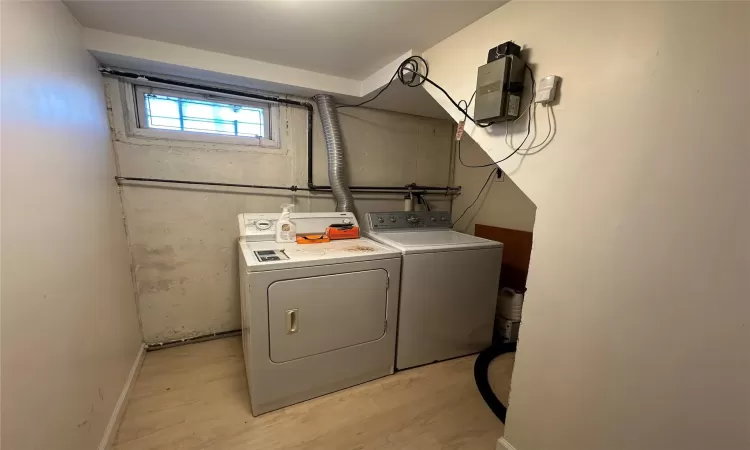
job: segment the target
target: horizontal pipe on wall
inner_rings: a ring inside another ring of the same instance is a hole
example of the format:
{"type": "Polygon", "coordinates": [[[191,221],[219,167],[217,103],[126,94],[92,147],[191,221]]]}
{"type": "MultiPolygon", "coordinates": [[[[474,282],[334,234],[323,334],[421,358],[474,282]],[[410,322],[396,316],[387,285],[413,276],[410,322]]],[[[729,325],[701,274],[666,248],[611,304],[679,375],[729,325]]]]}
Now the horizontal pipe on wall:
{"type": "MultiPolygon", "coordinates": [[[[205,186],[247,188],[248,189],[277,190],[330,193],[330,188],[325,186],[315,186],[315,188],[301,187],[294,185],[287,186],[275,185],[263,185],[231,183],[171,179],[136,177],[130,177],[116,176],[115,179],[119,185],[125,182],[169,183],[175,184],[205,186]]],[[[402,195],[410,192],[416,194],[427,195],[432,194],[455,195],[458,191],[445,188],[438,188],[430,187],[426,190],[421,187],[371,187],[351,187],[352,192],[367,193],[394,194],[402,195]]]]}
{"type": "MultiPolygon", "coordinates": [[[[413,184],[395,187],[391,186],[349,186],[350,189],[363,191],[385,189],[398,189],[400,192],[405,193],[417,191],[434,191],[457,192],[461,191],[461,186],[424,186],[413,184]]],[[[311,191],[320,190],[330,190],[330,186],[314,185],[308,185],[311,191]]]]}
{"type": "MultiPolygon", "coordinates": [[[[140,74],[109,68],[102,67],[99,69],[102,74],[124,79],[183,88],[232,96],[273,102],[306,108],[308,118],[307,141],[307,152],[308,158],[307,165],[308,179],[307,188],[292,186],[275,186],[249,185],[225,183],[198,182],[175,180],[161,180],[160,182],[217,186],[253,188],[299,191],[314,191],[329,192],[331,187],[327,185],[314,185],[313,180],[313,121],[314,109],[312,103],[294,100],[276,96],[265,95],[224,88],[205,86],[187,82],[163,78],[156,76],[140,74]]],[[[457,194],[461,192],[461,186],[421,186],[413,183],[405,186],[350,186],[350,191],[381,193],[421,193],[436,193],[457,194]]],[[[128,177],[115,177],[119,179],[133,181],[159,181],[159,179],[152,179],[128,177]]]]}
{"type": "MultiPolygon", "coordinates": [[[[369,187],[366,189],[354,187],[350,187],[351,192],[363,194],[368,193],[391,194],[396,194],[402,196],[410,193],[416,195],[441,195],[445,196],[450,195],[459,195],[460,191],[437,191],[433,190],[429,191],[416,190],[404,188],[400,188],[374,189],[369,187]]],[[[331,191],[328,187],[315,186],[315,189],[310,189],[309,192],[313,193],[331,193],[331,191]]]]}
{"type": "Polygon", "coordinates": [[[312,103],[299,101],[276,96],[266,95],[225,88],[205,86],[171,79],[167,79],[151,75],[140,74],[118,70],[112,68],[100,67],[99,71],[103,74],[121,78],[143,82],[156,83],[167,86],[180,87],[196,90],[233,96],[267,101],[304,107],[306,107],[312,115],[313,109],[312,103]]]}
{"type": "Polygon", "coordinates": [[[167,183],[193,185],[215,186],[222,187],[234,187],[256,189],[299,191],[308,191],[311,189],[303,188],[293,185],[289,186],[269,185],[244,184],[217,182],[197,181],[154,178],[136,177],[128,177],[116,176],[115,178],[120,185],[122,181],[146,182],[167,183]]]}

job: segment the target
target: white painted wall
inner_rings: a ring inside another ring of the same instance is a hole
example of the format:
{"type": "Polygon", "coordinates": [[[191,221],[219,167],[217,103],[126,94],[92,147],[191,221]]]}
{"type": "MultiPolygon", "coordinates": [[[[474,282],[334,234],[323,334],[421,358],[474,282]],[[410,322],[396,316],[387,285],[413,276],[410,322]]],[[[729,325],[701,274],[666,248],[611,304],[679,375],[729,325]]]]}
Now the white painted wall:
{"type": "MultiPolygon", "coordinates": [[[[750,134],[746,131],[750,108],[750,52],[750,4],[717,2],[623,3],[511,2],[425,52],[433,78],[457,98],[468,98],[474,90],[477,66],[483,64],[488,49],[510,39],[528,48],[537,76],[556,74],[564,78],[557,113],[558,133],[551,146],[527,160],[512,178],[537,206],[527,297],[512,385],[505,438],[518,450],[750,449],[750,276],[750,205],[750,134]]],[[[475,130],[470,134],[495,159],[507,155],[501,132],[475,130]]],[[[457,119],[459,115],[438,91],[429,90],[457,119]]],[[[507,172],[517,168],[520,157],[501,164],[507,172]]]]}
{"type": "Polygon", "coordinates": [[[61,3],[26,3],[2,2],[2,383],[3,448],[10,450],[52,449],[69,450],[93,449],[98,446],[141,344],[120,203],[113,177],[115,170],[101,80],[93,60],[81,45],[80,28],[61,3]]]}
{"type": "MultiPolygon", "coordinates": [[[[155,61],[181,67],[218,72],[227,76],[251,78],[259,83],[272,83],[269,86],[282,86],[299,87],[316,91],[357,96],[361,95],[362,81],[272,63],[158,41],[86,28],[83,33],[86,46],[92,52],[103,54],[111,54],[148,61],[155,61]]],[[[265,87],[267,84],[252,87],[265,87]]]]}
{"type": "MultiPolygon", "coordinates": [[[[454,184],[462,187],[462,194],[453,201],[452,217],[456,230],[474,234],[474,224],[480,224],[525,231],[533,231],[536,206],[516,185],[509,176],[504,174],[499,180],[495,175],[477,201],[478,196],[491,171],[495,170],[495,166],[483,168],[473,168],[462,165],[457,152],[455,154],[454,184]],[[465,210],[476,200],[475,204],[467,211],[465,210]],[[454,222],[466,211],[458,223],[454,222]]],[[[461,153],[463,162],[469,166],[483,165],[492,163],[492,159],[474,141],[470,136],[465,134],[462,138],[461,145],[461,153]]]]}
{"type": "MultiPolygon", "coordinates": [[[[333,211],[335,205],[330,195],[297,193],[294,197],[285,191],[262,192],[239,189],[190,188],[129,184],[122,189],[145,342],[156,343],[238,329],[240,325],[240,312],[236,248],[238,233],[236,215],[242,212],[280,212],[280,204],[294,202],[298,211],[333,211]]],[[[186,142],[136,138],[127,134],[117,80],[105,79],[114,130],[114,146],[118,157],[120,173],[124,176],[163,178],[274,185],[307,185],[307,109],[281,106],[282,153],[262,153],[252,147],[223,148],[186,142]]],[[[411,182],[443,186],[448,183],[451,163],[451,123],[444,121],[373,110],[372,109],[340,109],[340,115],[351,185],[404,185],[411,182]]],[[[404,207],[401,196],[355,195],[357,212],[399,210],[404,207]]],[[[316,111],[314,119],[314,171],[316,184],[327,185],[327,160],[324,140],[316,111]]],[[[448,197],[431,196],[433,207],[448,210],[448,197]]]]}
{"type": "MultiPolygon", "coordinates": [[[[208,83],[232,85],[308,98],[321,93],[333,94],[339,103],[357,104],[390,81],[397,66],[407,57],[412,55],[411,51],[403,53],[399,59],[393,61],[363,80],[321,73],[277,64],[158,41],[84,28],[84,43],[95,58],[107,67],[125,68],[139,72],[153,73],[198,80],[208,83]]],[[[410,88],[395,82],[388,90],[367,106],[373,108],[442,119],[449,118],[441,107],[421,88],[410,88]]],[[[337,54],[336,61],[346,58],[337,54]]]]}

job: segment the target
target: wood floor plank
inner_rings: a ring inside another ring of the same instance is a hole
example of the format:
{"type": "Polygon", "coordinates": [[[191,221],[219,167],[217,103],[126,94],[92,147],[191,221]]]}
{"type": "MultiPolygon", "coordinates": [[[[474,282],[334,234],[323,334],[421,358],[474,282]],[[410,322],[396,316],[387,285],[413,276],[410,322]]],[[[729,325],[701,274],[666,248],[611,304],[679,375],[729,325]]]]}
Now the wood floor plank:
{"type": "MultiPolygon", "coordinates": [[[[113,450],[177,449],[256,450],[286,449],[295,450],[326,450],[335,449],[358,450],[444,449],[491,450],[503,432],[503,426],[484,403],[476,389],[473,377],[474,355],[405,371],[348,389],[254,418],[250,413],[240,337],[232,337],[148,353],[119,430],[113,450]]],[[[504,355],[490,365],[490,380],[503,402],[507,401],[514,355],[504,355]]]]}

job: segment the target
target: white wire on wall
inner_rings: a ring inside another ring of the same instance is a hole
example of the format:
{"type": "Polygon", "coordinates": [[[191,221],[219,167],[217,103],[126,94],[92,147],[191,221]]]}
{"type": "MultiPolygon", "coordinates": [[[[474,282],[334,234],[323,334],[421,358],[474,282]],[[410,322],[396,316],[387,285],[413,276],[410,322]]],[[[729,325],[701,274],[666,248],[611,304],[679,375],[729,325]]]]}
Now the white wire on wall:
{"type": "MultiPolygon", "coordinates": [[[[454,227],[480,199],[479,209],[488,195],[482,196],[488,184],[490,179],[494,176],[498,163],[506,160],[515,154],[522,155],[518,165],[511,174],[519,170],[526,157],[538,153],[548,146],[556,134],[556,123],[552,104],[543,103],[543,105],[547,113],[548,125],[548,130],[544,139],[541,143],[534,145],[538,135],[538,130],[536,112],[536,93],[534,88],[536,84],[533,74],[529,68],[532,90],[529,103],[519,117],[512,121],[506,121],[504,141],[512,153],[500,160],[489,164],[471,165],[465,164],[461,157],[460,137],[457,143],[459,161],[463,166],[471,168],[478,168],[495,166],[491,172],[474,200],[462,213],[454,223],[454,227]],[[524,140],[516,147],[513,143],[513,133],[509,133],[509,128],[523,118],[526,114],[530,114],[524,140]],[[528,140],[531,130],[533,121],[533,137],[529,142],[529,146],[524,148],[524,143],[528,140]]],[[[476,90],[468,102],[461,100],[457,104],[465,103],[467,111],[476,94],[476,90]]],[[[465,232],[473,220],[473,216],[464,227],[465,232]]]]}
{"type": "MultiPolygon", "coordinates": [[[[536,103],[531,108],[531,114],[533,115],[534,131],[534,137],[531,141],[529,147],[525,148],[521,147],[516,153],[524,155],[532,155],[537,153],[547,146],[550,143],[556,132],[556,125],[554,115],[553,106],[546,104],[542,105],[547,112],[548,126],[548,132],[541,144],[533,145],[536,140],[538,132],[538,128],[536,124],[536,103]]],[[[513,150],[515,149],[513,142],[513,134],[508,133],[509,129],[508,122],[506,122],[505,138],[504,139],[507,146],[513,150]]],[[[521,116],[513,122],[521,118],[521,116]]]]}

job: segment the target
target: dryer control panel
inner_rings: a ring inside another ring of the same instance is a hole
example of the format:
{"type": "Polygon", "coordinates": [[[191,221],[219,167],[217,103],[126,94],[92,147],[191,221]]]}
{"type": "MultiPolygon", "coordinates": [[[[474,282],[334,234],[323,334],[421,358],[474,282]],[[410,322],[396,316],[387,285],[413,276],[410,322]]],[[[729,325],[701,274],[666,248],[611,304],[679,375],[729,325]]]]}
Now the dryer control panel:
{"type": "MultiPolygon", "coordinates": [[[[291,212],[290,219],[296,226],[296,234],[323,234],[330,225],[345,225],[360,226],[353,212],[301,213],[291,212]]],[[[243,213],[238,215],[238,222],[240,239],[246,241],[256,241],[275,240],[276,225],[281,213],[243,213]]]]}
{"type": "Polygon", "coordinates": [[[441,228],[448,229],[452,227],[450,213],[445,211],[439,212],[416,211],[412,212],[397,211],[395,212],[379,212],[367,213],[365,217],[365,221],[368,228],[374,231],[400,230],[407,229],[430,229],[441,228]]]}
{"type": "Polygon", "coordinates": [[[284,249],[273,249],[271,250],[260,250],[254,251],[254,253],[259,262],[266,262],[273,261],[288,260],[289,258],[286,253],[284,249]]]}
{"type": "Polygon", "coordinates": [[[240,237],[247,241],[271,240],[275,240],[275,229],[279,214],[239,214],[238,219],[240,231],[240,237]]]}

